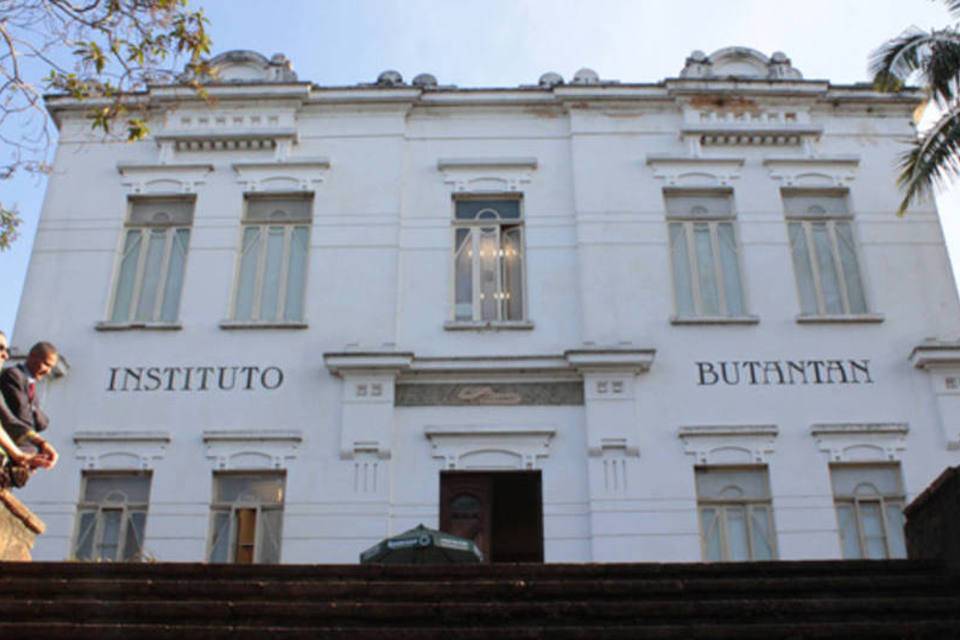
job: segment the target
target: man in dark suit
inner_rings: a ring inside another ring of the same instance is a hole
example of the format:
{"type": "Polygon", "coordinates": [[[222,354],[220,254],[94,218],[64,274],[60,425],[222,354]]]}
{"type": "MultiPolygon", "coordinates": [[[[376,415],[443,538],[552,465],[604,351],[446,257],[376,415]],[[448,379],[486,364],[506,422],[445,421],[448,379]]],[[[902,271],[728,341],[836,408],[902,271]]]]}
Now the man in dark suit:
{"type": "Polygon", "coordinates": [[[0,374],[0,393],[16,420],[2,426],[18,447],[31,445],[39,451],[33,458],[32,466],[51,468],[57,463],[58,453],[39,433],[47,428],[49,420],[40,408],[37,387],[38,382],[51,372],[58,362],[58,353],[55,347],[47,342],[38,342],[31,349],[25,362],[5,369],[0,374]]]}

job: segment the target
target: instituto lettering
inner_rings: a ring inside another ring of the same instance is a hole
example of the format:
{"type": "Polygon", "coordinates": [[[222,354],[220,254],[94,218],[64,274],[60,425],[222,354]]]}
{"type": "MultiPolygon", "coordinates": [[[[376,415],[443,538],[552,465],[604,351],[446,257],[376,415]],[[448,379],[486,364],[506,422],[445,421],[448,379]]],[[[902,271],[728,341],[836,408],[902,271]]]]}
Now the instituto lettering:
{"type": "Polygon", "coordinates": [[[185,367],[110,367],[109,378],[106,390],[110,392],[192,391],[275,390],[283,384],[284,376],[283,370],[275,366],[262,367],[254,366],[189,366],[185,367]]]}
{"type": "Polygon", "coordinates": [[[719,384],[734,385],[744,384],[751,385],[872,384],[868,359],[828,359],[826,360],[784,360],[718,361],[714,362],[700,361],[695,362],[698,369],[698,385],[707,386],[719,384]]]}

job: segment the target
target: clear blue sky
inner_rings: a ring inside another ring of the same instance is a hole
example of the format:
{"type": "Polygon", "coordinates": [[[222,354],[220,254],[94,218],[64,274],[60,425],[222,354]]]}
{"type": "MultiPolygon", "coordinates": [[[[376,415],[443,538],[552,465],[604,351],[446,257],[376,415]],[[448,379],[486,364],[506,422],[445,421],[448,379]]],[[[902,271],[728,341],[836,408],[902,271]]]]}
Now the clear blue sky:
{"type": "MultiPolygon", "coordinates": [[[[677,75],[687,55],[696,48],[709,52],[730,45],[750,46],[768,54],[782,49],[807,78],[827,78],[836,82],[866,81],[866,61],[870,51],[911,24],[926,28],[947,25],[949,18],[941,3],[925,0],[810,0],[785,4],[763,0],[671,0],[306,0],[191,0],[191,5],[204,7],[210,19],[215,53],[233,49],[254,49],[266,55],[282,51],[291,59],[300,78],[325,85],[344,85],[373,81],[382,69],[397,69],[408,80],[420,72],[432,72],[442,84],[466,86],[506,86],[535,83],[544,71],[556,71],[568,79],[583,66],[594,68],[604,78],[626,81],[653,81],[677,75]]],[[[0,184],[0,199],[18,204],[25,221],[21,237],[10,251],[0,252],[0,329],[10,332],[13,327],[42,200],[44,181],[30,175],[0,184]]],[[[953,256],[960,256],[960,197],[950,192],[939,200],[953,256]]]]}

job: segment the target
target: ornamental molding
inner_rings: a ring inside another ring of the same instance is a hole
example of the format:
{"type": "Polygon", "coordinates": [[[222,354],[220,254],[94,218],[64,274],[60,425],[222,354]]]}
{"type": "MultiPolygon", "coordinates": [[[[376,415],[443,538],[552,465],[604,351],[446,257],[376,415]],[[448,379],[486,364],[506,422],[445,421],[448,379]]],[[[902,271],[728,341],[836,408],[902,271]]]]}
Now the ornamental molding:
{"type": "Polygon", "coordinates": [[[695,456],[695,464],[704,465],[747,464],[767,463],[770,455],[774,453],[774,445],[780,429],[775,425],[698,425],[679,427],[678,436],[682,443],[686,454],[695,456]]]}
{"type": "Polygon", "coordinates": [[[557,382],[433,383],[397,384],[396,389],[396,406],[559,406],[584,404],[583,384],[579,381],[557,382]]]}
{"type": "Polygon", "coordinates": [[[637,374],[650,370],[656,351],[652,349],[612,348],[597,347],[569,350],[561,354],[545,355],[422,357],[416,357],[413,352],[385,351],[328,352],[324,354],[324,363],[331,374],[338,377],[387,373],[399,376],[401,380],[447,376],[453,374],[477,378],[543,376],[566,378],[575,378],[588,373],[610,373],[637,374]]]}
{"type": "Polygon", "coordinates": [[[76,448],[75,455],[83,469],[89,470],[112,469],[128,469],[151,470],[164,458],[171,440],[170,433],[162,431],[131,431],[79,431],[74,433],[73,438],[76,448]]]}
{"type": "Polygon", "coordinates": [[[772,178],[779,181],[782,187],[811,188],[846,188],[854,181],[860,160],[857,156],[822,156],[820,157],[765,157],[763,163],[772,178]]]}
{"type": "Polygon", "coordinates": [[[960,368],[960,341],[945,341],[931,340],[918,345],[913,349],[909,357],[909,361],[914,367],[922,369],[946,368],[953,367],[960,368]]]}
{"type": "Polygon", "coordinates": [[[238,162],[231,165],[238,181],[246,192],[273,192],[282,193],[298,191],[312,191],[324,182],[326,174],[330,167],[330,159],[323,157],[284,161],[250,162],[238,162]]]}
{"type": "Polygon", "coordinates": [[[491,157],[489,158],[442,158],[438,160],[437,167],[442,174],[444,183],[450,185],[452,192],[479,193],[505,193],[522,191],[524,186],[532,181],[532,172],[538,168],[538,159],[531,157],[491,157]]]}
{"type": "Polygon", "coordinates": [[[374,352],[329,352],[324,354],[324,363],[332,375],[340,377],[347,375],[361,375],[373,373],[394,373],[407,369],[411,366],[414,356],[412,352],[374,352]]]}
{"type": "Polygon", "coordinates": [[[906,437],[910,429],[906,423],[822,423],[813,425],[810,430],[811,436],[816,439],[819,450],[828,454],[831,462],[859,462],[900,461],[902,452],[906,449],[906,437]]]}
{"type": "Polygon", "coordinates": [[[680,78],[699,79],[726,78],[735,78],[773,80],[802,80],[802,73],[792,66],[791,60],[780,50],[768,56],[754,49],[740,46],[732,46],[719,49],[708,55],[698,50],[693,51],[685,61],[685,65],[680,74],[680,78]]]}
{"type": "Polygon", "coordinates": [[[206,181],[207,175],[215,170],[213,165],[208,163],[117,163],[117,170],[123,178],[121,182],[130,195],[167,195],[194,194],[206,181]]]}
{"type": "Polygon", "coordinates": [[[579,350],[568,350],[564,354],[568,364],[582,374],[589,373],[630,373],[637,374],[648,371],[652,365],[656,354],[655,349],[583,349],[579,350]]]}
{"type": "Polygon", "coordinates": [[[937,415],[948,450],[960,450],[960,341],[951,341],[929,340],[915,347],[909,357],[909,361],[914,367],[926,371],[936,402],[937,415]]]}
{"type": "Polygon", "coordinates": [[[551,427],[486,425],[454,425],[450,426],[429,426],[423,431],[432,448],[432,457],[443,459],[444,469],[536,469],[538,459],[548,457],[550,453],[550,442],[557,430],[551,427]]]}
{"type": "Polygon", "coordinates": [[[739,179],[745,160],[741,157],[715,157],[705,158],[694,155],[684,156],[649,154],[646,158],[646,164],[651,167],[655,178],[663,180],[666,187],[703,189],[704,188],[730,188],[733,181],[739,179]]]}
{"type": "Polygon", "coordinates": [[[206,448],[206,456],[214,470],[238,470],[279,469],[287,467],[298,455],[303,439],[302,432],[294,430],[204,430],[201,435],[206,448]]]}

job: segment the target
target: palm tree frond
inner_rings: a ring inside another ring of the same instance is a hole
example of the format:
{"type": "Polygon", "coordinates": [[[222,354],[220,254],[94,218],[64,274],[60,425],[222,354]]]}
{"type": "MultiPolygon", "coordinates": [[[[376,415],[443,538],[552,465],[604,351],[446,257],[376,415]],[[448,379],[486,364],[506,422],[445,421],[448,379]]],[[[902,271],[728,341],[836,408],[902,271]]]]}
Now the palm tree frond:
{"type": "Polygon", "coordinates": [[[902,82],[906,81],[911,75],[921,69],[921,48],[928,40],[931,34],[915,27],[911,27],[896,37],[888,41],[871,53],[868,65],[871,75],[875,77],[897,78],[902,82]]]}
{"type": "Polygon", "coordinates": [[[898,183],[904,194],[898,209],[898,215],[903,215],[911,204],[918,200],[932,196],[934,188],[943,186],[953,178],[960,175],[960,108],[954,107],[939,120],[922,138],[918,139],[913,147],[901,157],[899,167],[901,172],[898,178],[898,183]]]}
{"type": "Polygon", "coordinates": [[[941,37],[931,42],[929,54],[924,63],[924,74],[928,90],[931,95],[943,104],[951,102],[957,93],[958,84],[957,80],[960,73],[960,39],[956,39],[956,33],[951,33],[951,37],[941,37]]]}
{"type": "Polygon", "coordinates": [[[901,90],[913,75],[922,75],[929,91],[940,102],[949,102],[957,92],[957,78],[960,73],[960,33],[953,29],[947,29],[928,32],[912,27],[871,53],[869,69],[874,78],[875,88],[880,91],[893,92],[901,90]]]}
{"type": "Polygon", "coordinates": [[[943,0],[949,12],[956,17],[960,17],[960,0],[943,0]]]}

